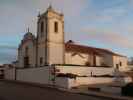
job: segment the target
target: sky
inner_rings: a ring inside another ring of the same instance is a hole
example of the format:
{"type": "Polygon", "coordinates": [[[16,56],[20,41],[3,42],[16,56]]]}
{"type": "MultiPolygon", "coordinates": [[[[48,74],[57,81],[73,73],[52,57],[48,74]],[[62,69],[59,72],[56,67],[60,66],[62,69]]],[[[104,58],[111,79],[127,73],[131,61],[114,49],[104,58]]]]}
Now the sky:
{"type": "Polygon", "coordinates": [[[26,30],[29,26],[31,32],[36,35],[37,25],[36,27],[37,20],[37,16],[39,12],[41,13],[45,12],[49,5],[50,3],[54,9],[59,12],[63,13],[65,18],[65,41],[69,40],[70,39],[74,41],[79,44],[82,44],[96,47],[109,49],[115,52],[125,55],[129,57],[133,56],[133,4],[133,0],[0,0],[0,64],[7,63],[9,63],[17,59],[17,49],[20,42],[26,32],[26,30]]]}

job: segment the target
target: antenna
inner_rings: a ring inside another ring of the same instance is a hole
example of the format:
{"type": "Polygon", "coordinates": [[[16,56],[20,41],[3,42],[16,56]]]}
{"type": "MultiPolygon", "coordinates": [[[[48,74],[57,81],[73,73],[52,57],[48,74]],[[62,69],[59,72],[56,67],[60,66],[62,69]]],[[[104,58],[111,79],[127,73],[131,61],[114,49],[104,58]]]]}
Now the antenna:
{"type": "Polygon", "coordinates": [[[40,17],[40,11],[38,11],[38,17],[40,17]]]}
{"type": "Polygon", "coordinates": [[[28,34],[29,32],[29,26],[28,28],[28,34]]]}
{"type": "Polygon", "coordinates": [[[27,33],[29,33],[29,27],[27,27],[26,30],[27,33]]]}
{"type": "Polygon", "coordinates": [[[50,0],[49,3],[48,8],[51,9],[52,9],[53,0],[50,0]]]}

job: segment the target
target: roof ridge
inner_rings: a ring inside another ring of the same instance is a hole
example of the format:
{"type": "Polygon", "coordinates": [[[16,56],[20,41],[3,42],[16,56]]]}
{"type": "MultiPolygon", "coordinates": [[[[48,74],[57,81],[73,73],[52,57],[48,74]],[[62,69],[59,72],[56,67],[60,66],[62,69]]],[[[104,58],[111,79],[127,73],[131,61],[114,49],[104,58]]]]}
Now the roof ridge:
{"type": "MultiPolygon", "coordinates": [[[[120,54],[114,52],[108,49],[104,48],[99,48],[91,46],[84,45],[72,43],[67,42],[66,44],[65,42],[66,50],[67,48],[68,50],[71,49],[72,49],[72,47],[71,48],[69,47],[69,49],[68,48],[67,46],[73,46],[78,46],[77,50],[78,48],[79,50],[81,46],[82,49],[84,49],[82,48],[87,49],[89,50],[90,49],[94,52],[99,54],[100,56],[101,54],[101,53],[105,52],[106,53],[118,56],[127,57],[120,54]]],[[[75,48],[73,47],[73,48],[73,49],[75,48]]],[[[86,50],[86,51],[87,51],[88,50],[86,50]]],[[[82,50],[82,51],[83,51],[83,50],[82,50]]]]}

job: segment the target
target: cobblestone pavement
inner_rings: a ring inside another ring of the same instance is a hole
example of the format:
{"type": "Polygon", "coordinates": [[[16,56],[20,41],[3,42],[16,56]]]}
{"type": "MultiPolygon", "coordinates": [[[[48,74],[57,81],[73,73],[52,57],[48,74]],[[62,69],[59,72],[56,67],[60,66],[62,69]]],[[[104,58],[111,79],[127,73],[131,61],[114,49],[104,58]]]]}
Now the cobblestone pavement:
{"type": "Polygon", "coordinates": [[[0,100],[108,100],[104,98],[95,97],[84,95],[77,94],[61,91],[59,91],[59,90],[46,87],[45,89],[45,87],[41,88],[42,87],[33,86],[25,84],[18,83],[14,83],[2,81],[0,81],[0,100]]]}

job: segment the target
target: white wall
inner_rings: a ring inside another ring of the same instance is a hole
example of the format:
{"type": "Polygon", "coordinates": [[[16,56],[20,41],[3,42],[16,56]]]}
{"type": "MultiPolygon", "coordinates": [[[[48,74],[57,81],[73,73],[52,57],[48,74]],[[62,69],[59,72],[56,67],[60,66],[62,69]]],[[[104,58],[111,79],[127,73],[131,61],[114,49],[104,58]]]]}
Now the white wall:
{"type": "Polygon", "coordinates": [[[60,87],[65,88],[71,89],[70,88],[82,85],[89,85],[96,84],[109,83],[113,82],[113,78],[107,78],[103,77],[99,78],[91,77],[77,77],[76,79],[72,79],[64,77],[56,77],[56,81],[55,84],[60,87]]]}
{"type": "Polygon", "coordinates": [[[41,67],[37,68],[34,68],[20,69],[17,70],[17,80],[21,81],[30,82],[44,84],[48,84],[49,82],[49,68],[47,67],[41,67]]]}
{"type": "Polygon", "coordinates": [[[100,88],[101,92],[111,93],[112,94],[116,94],[120,95],[121,93],[121,87],[115,87],[111,86],[113,87],[109,86],[104,86],[100,88]]]}
{"type": "Polygon", "coordinates": [[[114,68],[110,68],[100,67],[89,67],[83,66],[85,67],[77,66],[56,66],[56,69],[59,69],[61,71],[58,73],[70,73],[79,75],[83,76],[81,75],[90,76],[91,75],[91,71],[93,75],[103,75],[108,74],[112,75],[114,72],[114,68]]]}
{"type": "Polygon", "coordinates": [[[113,56],[113,65],[116,69],[116,64],[118,64],[119,65],[119,69],[122,71],[126,70],[127,66],[127,61],[128,63],[127,57],[115,56],[113,56]],[[120,61],[122,65],[120,66],[120,61]]]}
{"type": "Polygon", "coordinates": [[[11,80],[15,80],[15,68],[7,68],[6,70],[5,68],[4,75],[5,79],[11,80]]]}
{"type": "Polygon", "coordinates": [[[90,58],[89,60],[89,54],[84,53],[70,52],[66,52],[65,55],[65,63],[68,64],[72,64],[81,65],[85,65],[87,61],[88,62],[89,61],[91,63],[90,59],[91,60],[90,58]],[[75,53],[76,53],[76,54],[75,55],[75,53]]]}
{"type": "Polygon", "coordinates": [[[106,65],[113,67],[113,58],[112,54],[104,53],[102,53],[103,57],[103,63],[106,65]]]}
{"type": "Polygon", "coordinates": [[[16,67],[24,67],[24,57],[26,56],[25,51],[26,47],[28,47],[28,52],[29,62],[30,66],[35,67],[36,61],[36,48],[32,40],[27,41],[29,40],[27,40],[25,43],[21,44],[21,47],[18,52],[18,56],[19,66],[16,67]]]}
{"type": "Polygon", "coordinates": [[[76,80],[63,77],[56,77],[55,85],[61,88],[71,89],[69,88],[74,87],[78,84],[76,84],[76,80]]]}
{"type": "MultiPolygon", "coordinates": [[[[68,78],[64,77],[56,77],[55,85],[57,85],[59,87],[66,88],[70,89],[70,88],[82,85],[93,85],[102,84],[111,83],[109,84],[116,82],[116,79],[115,78],[103,77],[78,77],[75,79],[68,78]]],[[[117,79],[120,81],[117,81],[117,85],[120,84],[118,85],[122,86],[130,82],[131,82],[131,78],[126,77],[128,78],[123,78],[117,79]]],[[[117,91],[113,93],[118,93],[121,91],[119,90],[121,89],[117,88],[114,87],[116,90],[117,91]]],[[[104,85],[103,87],[99,87],[103,89],[103,91],[108,91],[106,89],[106,88],[104,85]]],[[[107,92],[112,92],[112,90],[110,90],[107,92]]],[[[113,87],[111,88],[112,89],[113,89],[113,87]]]]}
{"type": "Polygon", "coordinates": [[[109,83],[113,82],[113,78],[101,77],[77,77],[76,80],[77,85],[83,85],[96,84],[100,84],[105,83],[103,84],[108,83],[109,83]]]}

